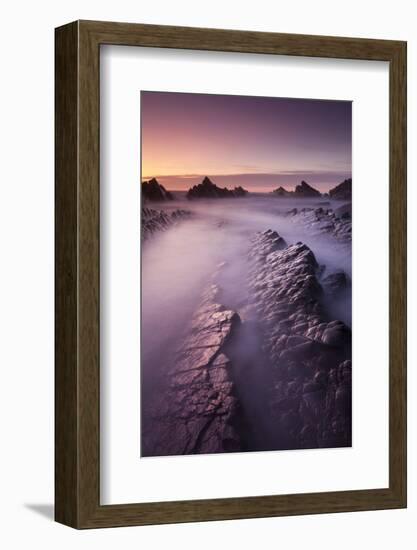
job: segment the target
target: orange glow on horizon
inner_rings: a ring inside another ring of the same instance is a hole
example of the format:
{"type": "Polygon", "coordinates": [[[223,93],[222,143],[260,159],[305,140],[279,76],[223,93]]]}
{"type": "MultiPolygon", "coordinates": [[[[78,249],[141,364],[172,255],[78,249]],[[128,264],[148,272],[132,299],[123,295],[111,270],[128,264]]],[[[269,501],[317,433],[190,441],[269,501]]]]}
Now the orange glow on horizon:
{"type": "Polygon", "coordinates": [[[347,101],[294,100],[282,98],[271,98],[159,92],[141,92],[141,176],[143,181],[154,177],[169,190],[186,190],[207,176],[218,186],[231,188],[240,185],[250,191],[268,191],[281,186],[290,191],[303,180],[323,192],[351,176],[351,103],[347,101]]]}

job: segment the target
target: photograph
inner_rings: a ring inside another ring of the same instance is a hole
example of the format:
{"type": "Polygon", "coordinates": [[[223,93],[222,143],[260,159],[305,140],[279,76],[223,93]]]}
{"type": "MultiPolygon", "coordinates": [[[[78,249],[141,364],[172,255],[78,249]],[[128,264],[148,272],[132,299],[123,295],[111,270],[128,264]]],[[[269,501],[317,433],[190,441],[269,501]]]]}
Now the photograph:
{"type": "Polygon", "coordinates": [[[352,101],[208,94],[140,90],[140,150],[137,158],[141,172],[141,217],[138,244],[141,248],[140,293],[141,338],[140,389],[140,457],[317,449],[352,446],[352,228],[352,101]]]}

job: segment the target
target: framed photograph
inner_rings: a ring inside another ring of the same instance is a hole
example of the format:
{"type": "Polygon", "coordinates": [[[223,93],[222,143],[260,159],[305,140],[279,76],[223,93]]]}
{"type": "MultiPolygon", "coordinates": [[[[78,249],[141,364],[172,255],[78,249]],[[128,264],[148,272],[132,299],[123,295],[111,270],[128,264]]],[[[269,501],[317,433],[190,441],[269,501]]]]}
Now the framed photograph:
{"type": "Polygon", "coordinates": [[[56,521],[77,528],[90,528],[400,508],[406,507],[406,42],[85,21],[76,21],[56,29],[56,521]]]}

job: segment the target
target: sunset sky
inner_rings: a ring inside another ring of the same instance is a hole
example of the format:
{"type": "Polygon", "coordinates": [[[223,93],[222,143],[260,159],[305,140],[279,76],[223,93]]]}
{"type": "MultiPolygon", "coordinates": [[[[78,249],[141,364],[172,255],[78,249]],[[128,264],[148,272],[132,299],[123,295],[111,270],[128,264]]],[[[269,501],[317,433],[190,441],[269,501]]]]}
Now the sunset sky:
{"type": "Polygon", "coordinates": [[[290,190],[303,179],[323,192],[351,176],[351,102],[219,95],[154,92],[141,91],[142,181],[155,176],[168,190],[186,190],[203,179],[207,174],[213,182],[222,187],[241,185],[250,191],[269,191],[281,185],[290,190]]]}

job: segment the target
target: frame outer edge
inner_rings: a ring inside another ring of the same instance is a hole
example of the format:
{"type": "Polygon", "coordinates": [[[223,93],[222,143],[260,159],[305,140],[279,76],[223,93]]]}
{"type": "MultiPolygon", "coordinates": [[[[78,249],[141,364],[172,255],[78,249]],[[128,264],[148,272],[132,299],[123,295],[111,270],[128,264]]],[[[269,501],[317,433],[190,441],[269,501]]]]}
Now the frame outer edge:
{"type": "Polygon", "coordinates": [[[55,30],[55,521],[74,527],[78,526],[79,484],[79,472],[78,449],[79,445],[78,422],[79,403],[78,398],[78,302],[77,298],[78,284],[78,216],[77,212],[78,194],[78,49],[78,24],[74,22],[55,30]]]}
{"type": "Polygon", "coordinates": [[[407,339],[407,173],[407,42],[400,42],[397,47],[390,63],[390,235],[390,402],[389,406],[390,414],[389,422],[390,426],[390,487],[402,508],[407,507],[407,339]]]}
{"type": "Polygon", "coordinates": [[[406,466],[405,291],[406,130],[406,42],[261,33],[86,21],[78,21],[56,29],[56,358],[56,521],[77,528],[89,528],[276,516],[398,508],[406,507],[406,466]],[[388,489],[225,499],[101,506],[99,499],[99,387],[99,71],[99,44],[147,45],[201,50],[206,49],[361,59],[374,59],[390,61],[390,159],[390,202],[391,206],[390,249],[390,485],[388,489]]]}
{"type": "Polygon", "coordinates": [[[79,347],[78,368],[79,384],[78,388],[79,402],[78,412],[79,434],[79,507],[78,528],[84,528],[95,514],[100,505],[99,497],[100,487],[100,355],[99,351],[100,341],[100,231],[99,222],[100,200],[100,166],[99,157],[100,99],[99,42],[94,39],[88,27],[78,21],[79,53],[78,80],[78,129],[79,133],[78,170],[78,316],[78,343],[79,347]]]}

